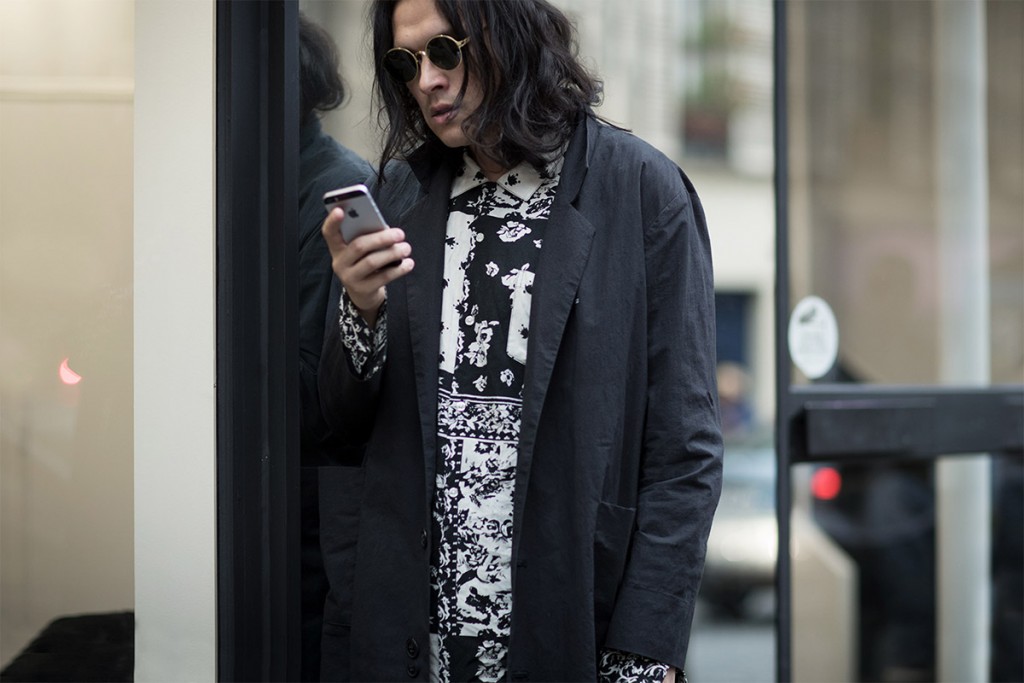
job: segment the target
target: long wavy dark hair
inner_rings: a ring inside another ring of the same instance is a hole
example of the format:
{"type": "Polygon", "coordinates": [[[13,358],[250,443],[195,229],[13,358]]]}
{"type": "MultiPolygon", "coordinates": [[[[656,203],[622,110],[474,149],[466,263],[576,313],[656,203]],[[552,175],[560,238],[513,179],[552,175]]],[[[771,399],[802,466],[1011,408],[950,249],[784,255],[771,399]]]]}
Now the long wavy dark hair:
{"type": "MultiPolygon", "coordinates": [[[[570,138],[581,112],[589,111],[600,102],[604,85],[580,63],[575,28],[568,18],[546,0],[434,0],[439,13],[450,23],[455,39],[469,38],[469,42],[462,50],[466,73],[478,82],[483,102],[464,122],[463,129],[468,139],[507,169],[525,161],[540,169],[570,138]]],[[[385,132],[380,169],[392,158],[405,156],[424,142],[440,142],[430,130],[406,85],[395,82],[382,66],[383,55],[394,46],[393,15],[399,0],[375,0],[371,12],[378,121],[385,132]]],[[[465,78],[459,98],[464,95],[469,78],[465,78]]]]}
{"type": "Polygon", "coordinates": [[[339,72],[340,67],[338,51],[335,42],[327,31],[300,12],[299,17],[300,107],[300,122],[304,125],[315,112],[327,112],[340,106],[345,98],[345,88],[339,72]]]}

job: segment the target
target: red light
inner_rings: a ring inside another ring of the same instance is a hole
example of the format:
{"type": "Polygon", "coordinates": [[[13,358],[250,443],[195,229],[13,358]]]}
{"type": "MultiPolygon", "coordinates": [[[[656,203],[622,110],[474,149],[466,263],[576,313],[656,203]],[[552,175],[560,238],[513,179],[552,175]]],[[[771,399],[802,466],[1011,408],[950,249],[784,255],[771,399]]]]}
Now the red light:
{"type": "Polygon", "coordinates": [[[841,489],[841,476],[837,470],[831,467],[825,467],[817,470],[814,474],[811,481],[811,491],[815,498],[822,500],[832,500],[838,495],[841,489]]]}
{"type": "Polygon", "coordinates": [[[62,382],[67,385],[76,385],[81,381],[82,377],[78,374],[69,368],[68,363],[69,359],[65,358],[61,363],[58,372],[62,382]]]}

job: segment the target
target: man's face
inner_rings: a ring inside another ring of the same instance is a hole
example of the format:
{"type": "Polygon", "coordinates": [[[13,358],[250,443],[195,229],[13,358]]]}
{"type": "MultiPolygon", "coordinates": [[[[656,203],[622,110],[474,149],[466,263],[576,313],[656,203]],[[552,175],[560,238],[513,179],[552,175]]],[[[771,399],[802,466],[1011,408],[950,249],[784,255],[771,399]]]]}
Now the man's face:
{"type": "MultiPolygon", "coordinates": [[[[429,128],[446,146],[455,148],[470,144],[462,129],[463,122],[480,104],[482,97],[478,84],[467,72],[464,59],[454,70],[444,71],[433,64],[422,54],[417,77],[406,84],[416,101],[429,128]],[[465,78],[469,79],[464,98],[458,107],[453,107],[465,78]]],[[[422,51],[430,38],[442,34],[449,35],[461,41],[465,36],[452,35],[452,26],[438,11],[433,0],[399,0],[392,17],[395,47],[403,47],[415,53],[422,51]]]]}

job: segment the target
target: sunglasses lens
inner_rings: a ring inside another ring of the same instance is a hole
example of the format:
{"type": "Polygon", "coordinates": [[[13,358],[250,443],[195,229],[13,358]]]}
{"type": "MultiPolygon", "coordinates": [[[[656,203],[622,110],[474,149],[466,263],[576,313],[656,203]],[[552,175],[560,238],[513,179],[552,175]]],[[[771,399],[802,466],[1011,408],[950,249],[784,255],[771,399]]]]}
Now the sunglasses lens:
{"type": "Polygon", "coordinates": [[[396,48],[386,52],[383,62],[386,69],[393,78],[401,83],[405,83],[415,78],[417,74],[418,66],[416,58],[408,51],[400,48],[396,48]]]}
{"type": "Polygon", "coordinates": [[[445,36],[438,36],[433,38],[427,43],[426,50],[427,55],[431,62],[439,68],[445,70],[451,70],[457,67],[461,60],[461,50],[457,42],[452,38],[445,36]]]}

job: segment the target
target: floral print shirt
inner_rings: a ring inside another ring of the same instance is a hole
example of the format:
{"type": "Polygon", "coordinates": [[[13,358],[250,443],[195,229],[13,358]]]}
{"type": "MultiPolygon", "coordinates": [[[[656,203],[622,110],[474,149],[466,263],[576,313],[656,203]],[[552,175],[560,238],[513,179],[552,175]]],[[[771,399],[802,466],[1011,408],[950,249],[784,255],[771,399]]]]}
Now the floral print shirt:
{"type": "MultiPolygon", "coordinates": [[[[524,162],[494,182],[488,180],[468,152],[451,188],[445,240],[438,393],[437,460],[432,519],[431,597],[431,681],[497,681],[506,679],[507,648],[512,606],[511,563],[513,499],[533,281],[546,229],[548,218],[558,185],[562,162],[561,156],[541,173],[524,162]]],[[[377,326],[371,331],[348,300],[343,297],[340,321],[343,340],[356,373],[368,377],[383,367],[387,321],[386,305],[378,314],[377,326]]],[[[668,666],[627,653],[605,651],[598,664],[601,681],[662,682],[668,666]]]]}

